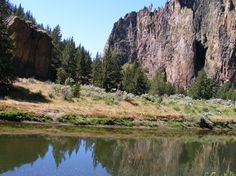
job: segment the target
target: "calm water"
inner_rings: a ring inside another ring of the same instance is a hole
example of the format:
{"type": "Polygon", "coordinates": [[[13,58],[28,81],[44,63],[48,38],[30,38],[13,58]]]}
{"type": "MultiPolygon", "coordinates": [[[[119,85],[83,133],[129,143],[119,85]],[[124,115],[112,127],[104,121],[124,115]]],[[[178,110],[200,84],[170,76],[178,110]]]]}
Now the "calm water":
{"type": "Polygon", "coordinates": [[[223,175],[226,173],[236,173],[236,142],[233,140],[226,140],[220,139],[210,140],[206,137],[200,137],[192,139],[175,137],[159,137],[152,139],[139,138],[133,139],[92,138],[66,137],[46,137],[35,135],[23,135],[19,136],[9,135],[0,135],[0,175],[3,176],[111,176],[172,176],[181,175],[179,176],[209,175],[215,172],[215,175],[223,175]]]}

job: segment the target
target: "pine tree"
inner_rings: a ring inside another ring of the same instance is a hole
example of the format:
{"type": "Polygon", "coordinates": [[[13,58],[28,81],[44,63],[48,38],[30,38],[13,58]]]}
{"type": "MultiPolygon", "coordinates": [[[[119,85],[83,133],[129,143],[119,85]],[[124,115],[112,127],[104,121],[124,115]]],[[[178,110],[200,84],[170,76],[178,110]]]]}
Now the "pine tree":
{"type": "Polygon", "coordinates": [[[135,86],[134,94],[139,95],[141,95],[147,92],[149,86],[148,85],[148,81],[147,77],[144,72],[140,65],[136,62],[133,67],[134,67],[134,73],[135,71],[134,80],[134,84],[135,82],[134,88],[135,86]]]}
{"type": "Polygon", "coordinates": [[[103,70],[101,56],[97,53],[95,60],[93,61],[92,68],[92,73],[93,83],[92,81],[93,85],[94,85],[98,87],[102,87],[103,79],[103,74],[102,76],[103,70]]]}
{"type": "Polygon", "coordinates": [[[11,14],[11,8],[13,8],[11,4],[8,0],[1,0],[0,3],[0,11],[1,19],[3,20],[4,19],[11,14]]]}
{"type": "Polygon", "coordinates": [[[14,63],[15,59],[14,54],[14,50],[13,43],[8,33],[4,18],[5,19],[6,16],[8,16],[8,12],[7,1],[3,0],[1,0],[0,5],[0,95],[5,95],[6,93],[6,85],[12,83],[12,82],[15,78],[16,75],[14,73],[14,63]]]}
{"type": "Polygon", "coordinates": [[[30,11],[26,11],[24,18],[24,19],[29,21],[33,24],[35,25],[36,24],[36,20],[35,19],[30,11]]]}
{"type": "Polygon", "coordinates": [[[11,83],[14,79],[15,77],[13,68],[14,62],[14,55],[13,44],[11,39],[8,33],[4,19],[4,18],[7,14],[6,7],[6,1],[2,0],[0,3],[0,84],[2,85],[11,83]]]}
{"type": "Polygon", "coordinates": [[[92,62],[89,52],[88,52],[84,49],[85,48],[80,46],[80,47],[77,48],[77,51],[75,55],[76,65],[76,80],[80,82],[82,84],[89,84],[91,83],[92,71],[92,66],[91,68],[92,62]]]}
{"type": "Polygon", "coordinates": [[[135,89],[134,77],[135,73],[133,67],[133,65],[129,64],[127,65],[125,65],[123,72],[123,77],[122,84],[123,90],[127,91],[125,92],[133,93],[135,89]]]}
{"type": "Polygon", "coordinates": [[[73,38],[66,41],[65,42],[65,47],[63,51],[62,52],[61,61],[61,66],[62,67],[58,68],[57,75],[57,81],[62,84],[64,84],[67,78],[74,78],[75,76],[76,65],[75,60],[74,53],[75,55],[75,44],[73,38]]]}
{"type": "MultiPolygon", "coordinates": [[[[58,25],[52,30],[51,34],[52,38],[53,48],[52,56],[56,65],[54,66],[57,68],[59,67],[62,55],[63,47],[62,40],[61,42],[62,38],[61,30],[59,25],[58,25]]],[[[49,32],[51,30],[48,26],[47,28],[49,32]]]]}
{"type": "Polygon", "coordinates": [[[119,52],[115,51],[107,50],[103,59],[103,88],[107,89],[106,90],[106,91],[110,91],[113,89],[119,89],[121,88],[122,74],[121,59],[121,55],[119,52]]]}
{"type": "Polygon", "coordinates": [[[21,5],[22,4],[20,4],[17,9],[15,15],[19,17],[24,19],[25,18],[25,14],[24,9],[21,5]]]}

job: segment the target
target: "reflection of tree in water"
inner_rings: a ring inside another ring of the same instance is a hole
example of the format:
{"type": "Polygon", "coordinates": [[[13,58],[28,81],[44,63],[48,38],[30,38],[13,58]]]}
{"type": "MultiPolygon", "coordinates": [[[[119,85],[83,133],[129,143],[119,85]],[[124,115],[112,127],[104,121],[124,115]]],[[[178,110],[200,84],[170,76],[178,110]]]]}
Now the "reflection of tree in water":
{"type": "Polygon", "coordinates": [[[8,171],[25,164],[34,162],[40,157],[44,158],[48,150],[49,146],[52,146],[55,163],[58,168],[62,161],[69,158],[74,152],[77,154],[81,146],[87,151],[92,151],[93,155],[93,163],[95,168],[99,163],[113,176],[134,176],[138,175],[142,176],[147,175],[166,175],[170,176],[179,175],[203,175],[207,172],[216,172],[216,175],[221,175],[229,169],[235,173],[236,173],[236,143],[232,142],[212,143],[186,142],[176,138],[142,139],[99,139],[89,138],[85,139],[62,137],[12,136],[0,136],[0,173],[8,171]]]}
{"type": "Polygon", "coordinates": [[[154,140],[105,140],[99,139],[87,140],[88,145],[93,146],[94,150],[93,151],[94,163],[95,167],[99,163],[106,168],[109,173],[114,176],[120,175],[124,176],[141,175],[182,175],[203,175],[207,172],[216,172],[216,175],[222,175],[226,172],[228,168],[236,174],[236,143],[206,143],[190,142],[186,143],[174,138],[162,138],[164,139],[154,140]]]}
{"type": "Polygon", "coordinates": [[[25,164],[34,163],[39,157],[44,158],[47,152],[50,145],[53,147],[53,154],[57,168],[65,158],[66,153],[71,157],[72,151],[78,152],[80,145],[81,140],[77,138],[59,137],[54,137],[20,136],[0,136],[0,174],[13,169],[16,167],[19,167],[25,164]]]}
{"type": "Polygon", "coordinates": [[[2,173],[11,170],[16,167],[19,167],[24,164],[32,163],[40,157],[44,157],[48,149],[48,145],[47,141],[41,139],[41,138],[33,136],[29,137],[13,136],[0,136],[0,145],[1,143],[0,150],[0,173],[2,173]]]}
{"type": "Polygon", "coordinates": [[[53,138],[49,138],[51,144],[53,148],[53,154],[55,162],[57,167],[59,167],[62,161],[66,159],[66,154],[70,155],[68,156],[70,157],[74,151],[77,153],[78,153],[81,142],[81,140],[77,138],[59,137],[55,137],[53,138]]]}

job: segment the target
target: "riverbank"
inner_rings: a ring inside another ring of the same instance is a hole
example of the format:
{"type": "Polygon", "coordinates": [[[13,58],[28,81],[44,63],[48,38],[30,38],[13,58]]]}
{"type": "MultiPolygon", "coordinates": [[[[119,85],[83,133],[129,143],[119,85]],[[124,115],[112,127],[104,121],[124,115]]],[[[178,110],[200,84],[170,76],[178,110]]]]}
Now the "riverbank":
{"type": "Polygon", "coordinates": [[[63,99],[66,97],[57,90],[63,89],[62,85],[57,85],[53,83],[40,81],[32,79],[19,79],[14,84],[14,90],[6,97],[0,100],[0,120],[4,121],[27,122],[32,122],[50,124],[62,124],[80,126],[98,126],[140,128],[168,128],[179,129],[194,128],[198,129],[200,128],[224,130],[232,130],[236,129],[236,106],[235,102],[216,99],[208,100],[194,100],[189,97],[181,95],[176,95],[168,97],[155,97],[150,95],[136,96],[122,92],[107,93],[102,89],[90,86],[81,86],[81,91],[80,98],[74,98],[67,101],[63,99]]]}

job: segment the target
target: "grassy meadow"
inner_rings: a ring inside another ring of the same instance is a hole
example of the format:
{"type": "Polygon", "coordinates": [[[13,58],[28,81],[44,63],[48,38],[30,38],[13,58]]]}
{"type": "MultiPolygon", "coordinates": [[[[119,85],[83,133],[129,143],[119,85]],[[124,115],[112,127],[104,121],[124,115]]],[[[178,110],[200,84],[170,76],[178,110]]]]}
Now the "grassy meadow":
{"type": "Polygon", "coordinates": [[[10,121],[24,121],[41,122],[78,125],[105,126],[145,127],[192,128],[198,128],[201,119],[205,119],[215,127],[220,128],[234,129],[236,126],[236,105],[234,101],[228,101],[219,99],[203,100],[193,100],[192,98],[182,95],[164,96],[160,97],[146,94],[141,96],[137,96],[121,91],[116,91],[112,93],[107,93],[103,89],[92,86],[81,86],[80,94],[80,98],[70,98],[69,86],[64,86],[49,82],[43,82],[33,79],[18,79],[14,84],[11,93],[0,100],[0,119],[10,121]]]}

